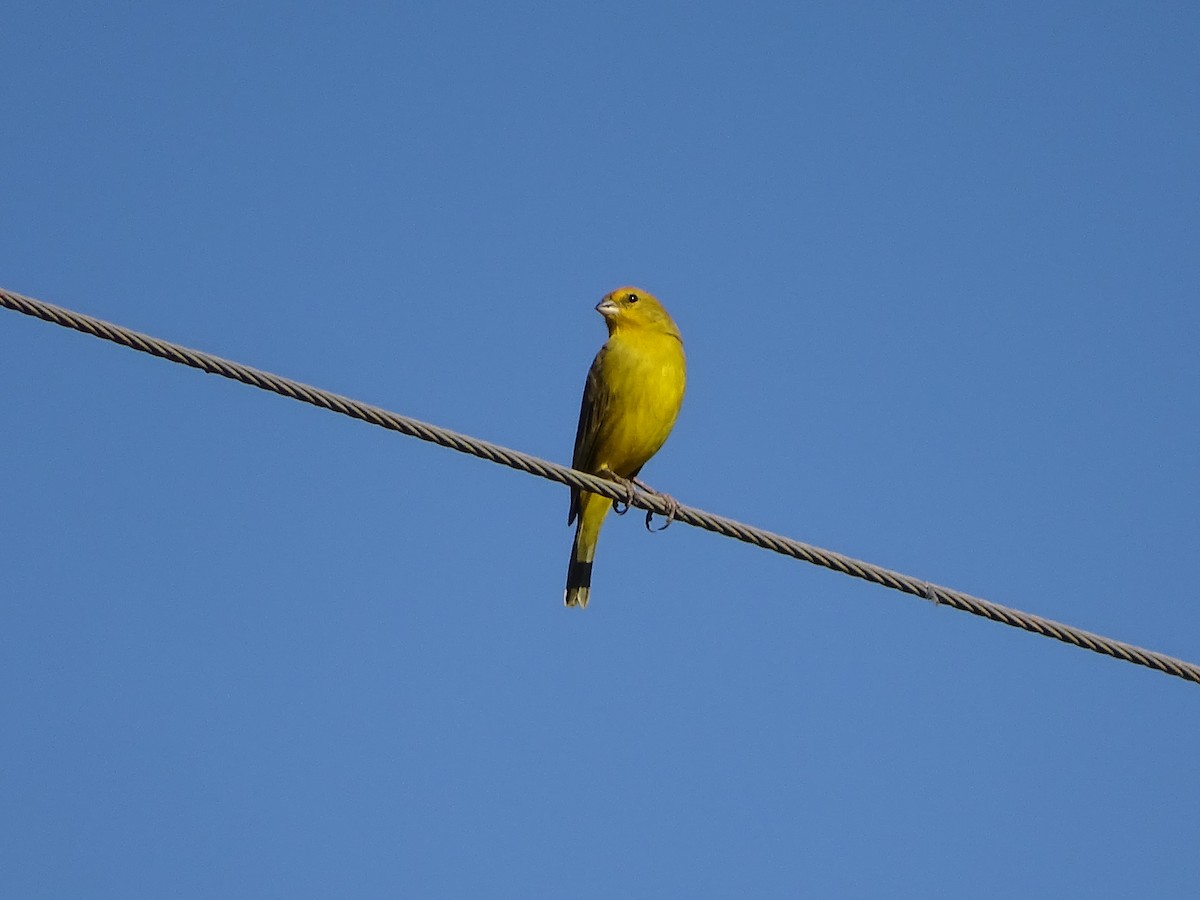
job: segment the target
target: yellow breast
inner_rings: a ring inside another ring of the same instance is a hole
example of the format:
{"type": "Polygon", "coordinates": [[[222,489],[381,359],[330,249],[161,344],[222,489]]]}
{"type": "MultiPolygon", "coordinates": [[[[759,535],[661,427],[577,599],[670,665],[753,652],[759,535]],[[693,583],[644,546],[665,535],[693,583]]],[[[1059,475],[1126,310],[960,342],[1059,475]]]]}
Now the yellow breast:
{"type": "Polygon", "coordinates": [[[604,356],[602,378],[610,393],[608,413],[597,437],[594,458],[598,467],[606,467],[618,475],[631,476],[663,445],[675,424],[685,391],[686,379],[686,363],[682,345],[676,336],[659,332],[629,329],[617,331],[611,335],[604,356]]]}

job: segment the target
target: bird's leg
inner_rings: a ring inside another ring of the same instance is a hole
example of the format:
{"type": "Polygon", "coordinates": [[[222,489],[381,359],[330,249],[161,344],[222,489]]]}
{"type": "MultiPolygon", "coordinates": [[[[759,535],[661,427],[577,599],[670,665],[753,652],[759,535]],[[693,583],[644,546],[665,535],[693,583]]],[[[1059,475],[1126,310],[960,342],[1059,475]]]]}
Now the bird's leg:
{"type": "Polygon", "coordinates": [[[652,528],[653,511],[647,511],[645,522],[648,531],[663,531],[671,524],[682,506],[672,496],[658,491],[638,479],[634,478],[631,483],[644,492],[658,497],[666,505],[667,509],[663,526],[657,529],[652,528]]]}
{"type": "Polygon", "coordinates": [[[622,515],[628,512],[636,493],[634,485],[635,481],[619,475],[606,467],[602,467],[597,473],[599,476],[615,482],[626,490],[626,497],[622,499],[613,499],[612,507],[615,514],[622,515]]]}

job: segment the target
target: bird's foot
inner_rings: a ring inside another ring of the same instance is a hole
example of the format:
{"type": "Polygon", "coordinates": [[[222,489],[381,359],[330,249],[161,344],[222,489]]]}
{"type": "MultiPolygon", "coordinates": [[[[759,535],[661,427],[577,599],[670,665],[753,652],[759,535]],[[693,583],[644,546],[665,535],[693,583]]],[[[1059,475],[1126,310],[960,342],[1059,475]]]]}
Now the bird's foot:
{"type": "Polygon", "coordinates": [[[602,477],[612,481],[623,487],[626,492],[626,497],[619,499],[613,499],[612,504],[613,511],[617,515],[623,515],[629,511],[636,494],[635,481],[618,475],[607,468],[603,468],[597,473],[602,477]]]}
{"type": "Polygon", "coordinates": [[[632,484],[646,493],[658,497],[666,506],[665,520],[662,526],[656,529],[652,527],[653,511],[647,511],[645,520],[645,524],[648,531],[662,531],[669,527],[674,520],[681,508],[681,504],[670,495],[658,491],[636,478],[631,480],[632,484]]]}

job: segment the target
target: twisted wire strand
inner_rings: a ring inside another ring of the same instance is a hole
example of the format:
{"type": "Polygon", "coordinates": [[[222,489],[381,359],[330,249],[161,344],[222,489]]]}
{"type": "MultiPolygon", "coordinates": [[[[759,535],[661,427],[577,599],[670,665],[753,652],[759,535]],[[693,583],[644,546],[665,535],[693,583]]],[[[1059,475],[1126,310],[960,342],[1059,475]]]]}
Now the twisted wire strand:
{"type": "MultiPolygon", "coordinates": [[[[622,501],[628,499],[625,488],[611,481],[298,382],[160,339],[0,288],[0,306],[146,353],[233,380],[554,481],[622,501]]],[[[1001,623],[1200,684],[1200,666],[957,591],[691,507],[681,506],[674,516],[676,520],[788,556],[1001,623]]],[[[658,496],[637,491],[630,505],[661,515],[668,514],[668,504],[658,496]]]]}

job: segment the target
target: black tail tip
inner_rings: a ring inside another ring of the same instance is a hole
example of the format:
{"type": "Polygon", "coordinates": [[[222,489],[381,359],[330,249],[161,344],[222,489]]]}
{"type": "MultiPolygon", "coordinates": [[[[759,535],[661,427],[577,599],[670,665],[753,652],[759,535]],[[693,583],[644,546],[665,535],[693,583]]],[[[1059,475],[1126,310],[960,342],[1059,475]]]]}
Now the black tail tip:
{"type": "Polygon", "coordinates": [[[583,562],[572,559],[568,569],[566,588],[564,595],[564,604],[569,607],[575,606],[586,608],[589,599],[592,561],[583,562]]]}

